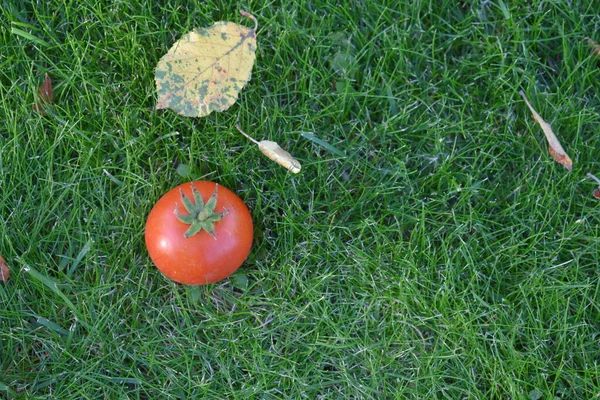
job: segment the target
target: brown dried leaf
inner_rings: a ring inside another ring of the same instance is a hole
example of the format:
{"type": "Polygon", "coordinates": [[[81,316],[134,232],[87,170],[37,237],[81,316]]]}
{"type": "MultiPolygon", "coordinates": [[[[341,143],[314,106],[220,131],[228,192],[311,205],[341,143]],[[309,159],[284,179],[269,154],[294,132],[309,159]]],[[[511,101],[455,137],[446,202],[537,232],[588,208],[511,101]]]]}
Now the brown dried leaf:
{"type": "Polygon", "coordinates": [[[52,83],[50,77],[46,72],[44,81],[38,90],[38,98],[36,102],[33,106],[33,110],[38,113],[44,115],[49,106],[53,104],[54,98],[52,83]]]}
{"type": "Polygon", "coordinates": [[[587,40],[588,44],[592,47],[592,53],[597,56],[600,56],[600,44],[599,44],[592,39],[588,37],[587,40]]]}
{"type": "Polygon", "coordinates": [[[526,104],[530,110],[534,118],[538,123],[542,129],[545,135],[549,145],[549,152],[553,159],[562,165],[570,171],[572,168],[573,163],[570,157],[566,153],[558,139],[552,130],[550,125],[546,122],[543,119],[536,111],[529,102],[523,91],[519,91],[519,93],[523,98],[526,104]]]}
{"type": "Polygon", "coordinates": [[[8,281],[8,280],[10,276],[10,270],[7,264],[2,256],[0,256],[0,281],[4,282],[8,281]]]}
{"type": "Polygon", "coordinates": [[[299,173],[301,169],[301,165],[299,161],[294,158],[291,154],[280,147],[276,142],[265,140],[261,141],[257,141],[248,135],[236,124],[236,127],[243,135],[256,144],[257,144],[261,152],[271,159],[289,170],[293,173],[299,173]]]}

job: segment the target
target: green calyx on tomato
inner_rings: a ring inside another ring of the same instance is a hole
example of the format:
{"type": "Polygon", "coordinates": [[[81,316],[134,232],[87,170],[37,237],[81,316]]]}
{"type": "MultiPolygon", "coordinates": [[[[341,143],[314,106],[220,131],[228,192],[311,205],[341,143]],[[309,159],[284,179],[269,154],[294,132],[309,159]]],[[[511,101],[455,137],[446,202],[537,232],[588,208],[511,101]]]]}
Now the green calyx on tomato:
{"type": "Polygon", "coordinates": [[[179,209],[177,203],[175,209],[175,215],[181,222],[190,226],[184,233],[184,238],[189,238],[204,230],[210,234],[216,239],[214,232],[214,224],[219,221],[229,213],[227,209],[223,212],[214,212],[217,202],[218,183],[213,193],[205,204],[200,193],[192,183],[192,188],[194,203],[186,196],[180,188],[181,199],[188,214],[183,215],[179,213],[179,209]]]}

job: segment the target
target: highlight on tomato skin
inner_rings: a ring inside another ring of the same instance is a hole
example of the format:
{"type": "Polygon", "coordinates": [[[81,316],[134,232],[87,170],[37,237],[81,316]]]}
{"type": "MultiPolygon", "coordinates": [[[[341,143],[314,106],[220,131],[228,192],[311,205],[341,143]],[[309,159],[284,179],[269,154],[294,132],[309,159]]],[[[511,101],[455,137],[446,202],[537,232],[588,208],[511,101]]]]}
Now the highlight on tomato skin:
{"type": "Polygon", "coordinates": [[[203,285],[217,282],[226,278],[236,271],[248,257],[253,243],[253,222],[249,211],[245,204],[234,192],[223,186],[210,181],[195,181],[182,184],[168,191],[154,206],[147,218],[145,230],[145,243],[151,259],[158,269],[167,277],[179,283],[191,285],[203,285]]]}

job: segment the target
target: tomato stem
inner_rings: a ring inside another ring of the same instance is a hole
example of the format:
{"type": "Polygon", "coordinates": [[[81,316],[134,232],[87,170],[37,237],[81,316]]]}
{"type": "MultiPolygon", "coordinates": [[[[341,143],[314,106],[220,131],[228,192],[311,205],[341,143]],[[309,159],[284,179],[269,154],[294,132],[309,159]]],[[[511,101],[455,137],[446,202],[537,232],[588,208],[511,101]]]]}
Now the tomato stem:
{"type": "Polygon", "coordinates": [[[213,193],[205,204],[200,192],[196,188],[192,182],[191,185],[193,197],[193,201],[187,197],[181,189],[180,190],[183,206],[189,214],[180,214],[178,204],[176,204],[175,211],[176,217],[184,224],[190,225],[184,234],[184,238],[189,238],[204,230],[216,239],[214,231],[214,224],[219,221],[229,213],[227,209],[223,212],[215,212],[218,190],[218,183],[213,193]]]}

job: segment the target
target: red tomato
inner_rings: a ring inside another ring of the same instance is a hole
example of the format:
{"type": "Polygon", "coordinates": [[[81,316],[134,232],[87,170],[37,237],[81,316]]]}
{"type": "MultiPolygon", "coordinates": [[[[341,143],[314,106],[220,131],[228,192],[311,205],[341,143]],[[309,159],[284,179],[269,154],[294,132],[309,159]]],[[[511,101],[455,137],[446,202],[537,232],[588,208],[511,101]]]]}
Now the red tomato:
{"type": "Polygon", "coordinates": [[[177,282],[192,285],[202,285],[216,282],[227,277],[237,270],[246,259],[250,251],[253,239],[253,223],[248,209],[240,198],[230,190],[213,182],[205,181],[196,181],[179,185],[168,192],[155,204],[148,217],[145,230],[146,247],[153,262],[164,275],[177,282]]]}

